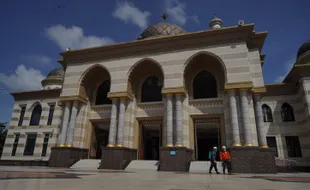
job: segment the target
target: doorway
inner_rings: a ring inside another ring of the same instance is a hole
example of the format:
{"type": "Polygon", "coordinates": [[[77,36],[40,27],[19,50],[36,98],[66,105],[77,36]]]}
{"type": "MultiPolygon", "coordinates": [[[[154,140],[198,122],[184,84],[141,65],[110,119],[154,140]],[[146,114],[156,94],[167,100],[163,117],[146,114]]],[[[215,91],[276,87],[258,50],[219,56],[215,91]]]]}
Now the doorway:
{"type": "Polygon", "coordinates": [[[139,146],[139,159],[142,160],[159,160],[159,154],[160,148],[162,145],[161,125],[159,124],[142,124],[140,125],[139,146]]]}
{"type": "Polygon", "coordinates": [[[108,126],[102,125],[98,125],[94,127],[94,135],[93,146],[92,146],[95,152],[96,153],[92,155],[91,158],[96,159],[101,159],[102,157],[102,149],[107,146],[108,142],[109,134],[108,126]]]}
{"type": "MultiPolygon", "coordinates": [[[[216,147],[220,150],[221,145],[220,130],[220,125],[216,123],[205,123],[201,122],[203,123],[195,123],[195,128],[194,126],[195,134],[195,160],[202,161],[209,161],[209,152],[214,148],[212,147],[216,147]]],[[[219,155],[219,151],[218,152],[219,155]]]]}

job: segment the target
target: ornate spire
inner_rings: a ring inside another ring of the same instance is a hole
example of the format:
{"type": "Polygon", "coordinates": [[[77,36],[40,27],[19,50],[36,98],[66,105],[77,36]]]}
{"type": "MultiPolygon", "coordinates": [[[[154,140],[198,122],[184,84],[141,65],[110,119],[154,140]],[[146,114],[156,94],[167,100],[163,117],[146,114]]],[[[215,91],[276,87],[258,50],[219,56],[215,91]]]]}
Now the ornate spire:
{"type": "Polygon", "coordinates": [[[161,17],[163,20],[166,20],[168,16],[166,13],[163,13],[161,17]]]}
{"type": "Polygon", "coordinates": [[[211,29],[217,29],[221,28],[222,24],[223,23],[221,19],[216,16],[216,14],[214,14],[214,19],[210,21],[209,26],[211,29]]]}

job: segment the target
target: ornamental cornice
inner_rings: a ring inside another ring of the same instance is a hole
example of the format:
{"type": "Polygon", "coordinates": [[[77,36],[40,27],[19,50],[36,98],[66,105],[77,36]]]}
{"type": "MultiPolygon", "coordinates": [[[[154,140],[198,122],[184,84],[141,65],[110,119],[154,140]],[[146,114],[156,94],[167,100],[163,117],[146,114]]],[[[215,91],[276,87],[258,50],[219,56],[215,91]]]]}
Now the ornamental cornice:
{"type": "Polygon", "coordinates": [[[133,96],[129,93],[126,91],[122,91],[120,92],[109,92],[108,94],[108,98],[113,99],[122,99],[120,98],[128,99],[132,100],[133,98],[133,96]]]}
{"type": "Polygon", "coordinates": [[[167,95],[179,94],[180,95],[185,95],[185,88],[182,86],[178,87],[174,87],[166,88],[162,88],[162,94],[167,95]]]}
{"type": "Polygon", "coordinates": [[[147,109],[162,109],[164,105],[164,103],[162,102],[149,102],[147,103],[138,103],[137,105],[139,109],[144,109],[142,110],[147,109]]]}
{"type": "Polygon", "coordinates": [[[111,111],[111,107],[113,106],[110,105],[93,105],[95,106],[91,106],[91,110],[98,113],[104,112],[108,112],[111,111]]]}
{"type": "Polygon", "coordinates": [[[133,56],[166,52],[185,49],[192,49],[217,45],[220,44],[234,43],[247,42],[249,48],[256,48],[261,49],[267,34],[266,32],[261,32],[259,33],[253,32],[254,24],[246,24],[241,27],[239,26],[235,26],[223,28],[216,30],[208,30],[183,34],[158,38],[139,40],[134,41],[102,46],[100,47],[89,48],[78,50],[72,50],[60,53],[66,61],[60,60],[59,61],[65,68],[67,64],[75,64],[87,61],[104,60],[128,57],[133,56]]]}
{"type": "Polygon", "coordinates": [[[83,104],[87,104],[88,101],[86,101],[88,100],[78,95],[75,96],[63,96],[59,97],[59,105],[65,105],[65,103],[69,101],[83,103],[83,104]]]}
{"type": "Polygon", "coordinates": [[[199,99],[201,100],[197,99],[199,100],[190,100],[189,103],[189,107],[207,107],[222,106],[223,104],[223,100],[221,99],[199,99]]]}
{"type": "Polygon", "coordinates": [[[266,87],[264,86],[260,86],[258,87],[254,87],[252,88],[252,92],[255,94],[261,94],[266,93],[266,87]]]}
{"type": "Polygon", "coordinates": [[[253,82],[251,81],[245,81],[241,82],[237,82],[227,83],[225,85],[225,90],[240,89],[249,89],[253,88],[253,82]]]}

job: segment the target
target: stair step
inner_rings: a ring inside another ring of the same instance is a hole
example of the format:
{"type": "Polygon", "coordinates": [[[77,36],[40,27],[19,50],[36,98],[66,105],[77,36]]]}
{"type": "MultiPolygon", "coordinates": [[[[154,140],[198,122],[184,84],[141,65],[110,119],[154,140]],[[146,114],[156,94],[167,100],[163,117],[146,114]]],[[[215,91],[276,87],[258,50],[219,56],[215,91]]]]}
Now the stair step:
{"type": "Polygon", "coordinates": [[[158,160],[132,160],[126,168],[125,170],[128,171],[145,170],[153,171],[157,171],[159,162],[158,160]]]}
{"type": "MultiPolygon", "coordinates": [[[[211,162],[209,161],[192,161],[190,165],[189,173],[190,172],[191,173],[207,173],[209,172],[209,168],[211,164],[211,162]]],[[[217,162],[217,168],[219,172],[222,172],[222,162],[218,161],[217,162]]],[[[212,171],[213,172],[215,172],[214,168],[212,171]]]]}
{"type": "Polygon", "coordinates": [[[72,169],[78,169],[76,170],[83,169],[92,169],[90,170],[98,169],[99,166],[101,161],[100,159],[82,159],[80,160],[70,167],[72,169]]]}

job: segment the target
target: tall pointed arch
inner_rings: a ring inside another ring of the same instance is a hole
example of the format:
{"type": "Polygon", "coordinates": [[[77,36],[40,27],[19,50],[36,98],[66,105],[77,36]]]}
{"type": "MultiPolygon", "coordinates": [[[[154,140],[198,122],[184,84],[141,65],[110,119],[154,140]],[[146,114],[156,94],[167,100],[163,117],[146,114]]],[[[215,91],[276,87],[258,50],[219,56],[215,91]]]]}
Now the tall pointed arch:
{"type": "Polygon", "coordinates": [[[97,64],[95,64],[87,69],[83,74],[80,79],[80,83],[78,92],[80,96],[86,99],[94,105],[94,103],[95,105],[97,100],[98,90],[102,84],[106,81],[105,87],[104,91],[108,91],[104,93],[100,93],[103,95],[102,99],[107,99],[107,93],[109,92],[111,83],[111,76],[108,70],[108,69],[101,65],[97,64]],[[109,85],[107,88],[107,84],[109,85]]]}
{"type": "MultiPolygon", "coordinates": [[[[212,92],[213,95],[207,95],[207,91],[202,98],[216,97],[218,93],[224,91],[224,85],[227,81],[227,74],[225,65],[223,61],[216,55],[212,53],[204,51],[201,51],[191,56],[185,63],[183,69],[183,80],[185,88],[189,95],[190,99],[194,99],[194,83],[195,77],[200,75],[201,82],[199,83],[206,86],[200,90],[207,90],[212,88],[213,91],[216,90],[217,92],[212,92]],[[207,83],[203,83],[203,78],[204,80],[203,74],[207,78],[209,78],[207,83]],[[216,86],[214,85],[216,80],[216,86]]],[[[195,81],[198,83],[200,82],[195,81]]]]}
{"type": "Polygon", "coordinates": [[[42,108],[41,104],[37,103],[33,105],[35,106],[33,107],[30,121],[29,125],[31,126],[35,126],[40,124],[40,121],[42,112],[42,108]]]}
{"type": "Polygon", "coordinates": [[[295,121],[295,117],[293,108],[290,104],[286,103],[284,103],[283,105],[282,103],[281,110],[282,121],[285,122],[290,122],[295,121]]]}
{"type": "Polygon", "coordinates": [[[129,71],[127,77],[128,75],[128,92],[131,94],[140,102],[142,101],[142,91],[147,94],[152,95],[145,91],[145,89],[153,89],[150,91],[154,92],[153,97],[144,98],[143,101],[146,102],[150,100],[152,101],[159,100],[159,98],[161,102],[161,90],[164,85],[164,72],[161,65],[156,61],[152,59],[148,58],[145,58],[135,63],[129,71]],[[157,86],[153,85],[156,84],[157,86]]]}

